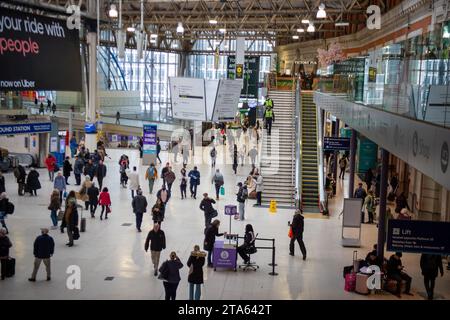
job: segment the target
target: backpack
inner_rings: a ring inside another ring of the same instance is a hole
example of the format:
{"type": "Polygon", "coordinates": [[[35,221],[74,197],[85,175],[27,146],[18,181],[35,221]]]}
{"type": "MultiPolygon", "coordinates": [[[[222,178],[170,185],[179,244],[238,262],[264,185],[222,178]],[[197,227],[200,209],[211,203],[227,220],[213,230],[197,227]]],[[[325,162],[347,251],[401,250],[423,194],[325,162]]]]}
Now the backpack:
{"type": "Polygon", "coordinates": [[[214,148],[212,151],[211,149],[210,156],[214,158],[215,156],[216,158],[216,151],[214,148]]]}
{"type": "Polygon", "coordinates": [[[149,178],[153,178],[155,175],[155,169],[154,167],[150,167],[149,169],[148,167],[148,174],[149,178]]]}
{"type": "Polygon", "coordinates": [[[248,190],[247,188],[243,188],[242,191],[242,193],[241,198],[245,201],[248,197],[248,190]]]}
{"type": "Polygon", "coordinates": [[[16,179],[19,179],[20,177],[20,171],[18,167],[17,166],[14,170],[14,175],[16,179]]]}
{"type": "Polygon", "coordinates": [[[6,214],[13,214],[14,212],[14,208],[15,210],[14,204],[10,202],[7,202],[6,207],[6,214]]]}

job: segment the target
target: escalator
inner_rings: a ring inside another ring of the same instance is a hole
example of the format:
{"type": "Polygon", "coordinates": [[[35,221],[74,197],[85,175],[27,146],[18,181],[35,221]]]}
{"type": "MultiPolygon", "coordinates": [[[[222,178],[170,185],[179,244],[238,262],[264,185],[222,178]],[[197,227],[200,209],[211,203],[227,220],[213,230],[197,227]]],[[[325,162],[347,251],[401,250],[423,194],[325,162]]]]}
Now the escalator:
{"type": "Polygon", "coordinates": [[[316,107],[313,101],[313,92],[302,92],[301,97],[301,167],[302,202],[303,210],[310,212],[319,212],[319,188],[318,165],[318,141],[317,118],[316,107]]]}

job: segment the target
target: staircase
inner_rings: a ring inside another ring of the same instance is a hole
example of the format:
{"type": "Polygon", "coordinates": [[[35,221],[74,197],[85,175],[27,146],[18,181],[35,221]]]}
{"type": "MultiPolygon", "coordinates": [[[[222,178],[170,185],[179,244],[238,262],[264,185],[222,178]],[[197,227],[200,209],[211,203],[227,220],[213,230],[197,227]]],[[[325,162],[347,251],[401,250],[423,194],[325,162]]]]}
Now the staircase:
{"type": "Polygon", "coordinates": [[[261,167],[261,171],[264,181],[264,190],[262,194],[262,205],[269,205],[271,200],[276,200],[278,205],[284,207],[294,207],[295,203],[294,195],[295,191],[295,127],[294,123],[295,117],[295,96],[293,91],[270,90],[268,96],[274,101],[274,113],[275,121],[272,126],[272,132],[270,137],[265,129],[262,141],[261,167]]]}
{"type": "Polygon", "coordinates": [[[313,102],[313,92],[302,92],[301,97],[301,163],[301,193],[302,205],[305,212],[319,212],[319,188],[318,165],[318,148],[317,143],[318,139],[316,106],[313,102]]]}

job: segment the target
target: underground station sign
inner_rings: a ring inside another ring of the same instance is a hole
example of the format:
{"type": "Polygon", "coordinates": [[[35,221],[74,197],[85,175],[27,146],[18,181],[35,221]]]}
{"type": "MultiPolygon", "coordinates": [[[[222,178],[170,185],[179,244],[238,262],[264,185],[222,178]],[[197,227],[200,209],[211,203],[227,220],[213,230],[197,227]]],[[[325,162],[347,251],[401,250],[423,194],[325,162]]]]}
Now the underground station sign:
{"type": "Polygon", "coordinates": [[[393,251],[419,253],[437,254],[441,255],[450,254],[450,222],[421,221],[415,220],[403,220],[389,219],[388,228],[387,251],[393,251]]]}
{"type": "Polygon", "coordinates": [[[323,146],[325,151],[329,150],[334,151],[341,151],[339,150],[345,151],[349,151],[350,149],[350,138],[336,137],[324,137],[324,142],[323,146]]]}

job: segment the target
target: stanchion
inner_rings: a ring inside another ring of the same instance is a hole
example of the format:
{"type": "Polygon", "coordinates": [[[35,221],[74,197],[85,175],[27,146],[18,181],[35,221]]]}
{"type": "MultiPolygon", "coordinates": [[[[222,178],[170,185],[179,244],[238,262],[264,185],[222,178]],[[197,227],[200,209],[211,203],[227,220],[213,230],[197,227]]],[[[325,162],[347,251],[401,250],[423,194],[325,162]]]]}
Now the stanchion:
{"type": "Polygon", "coordinates": [[[276,267],[275,260],[275,239],[272,239],[273,246],[272,255],[272,272],[269,273],[269,275],[275,276],[279,274],[275,272],[275,265],[276,267]]]}

